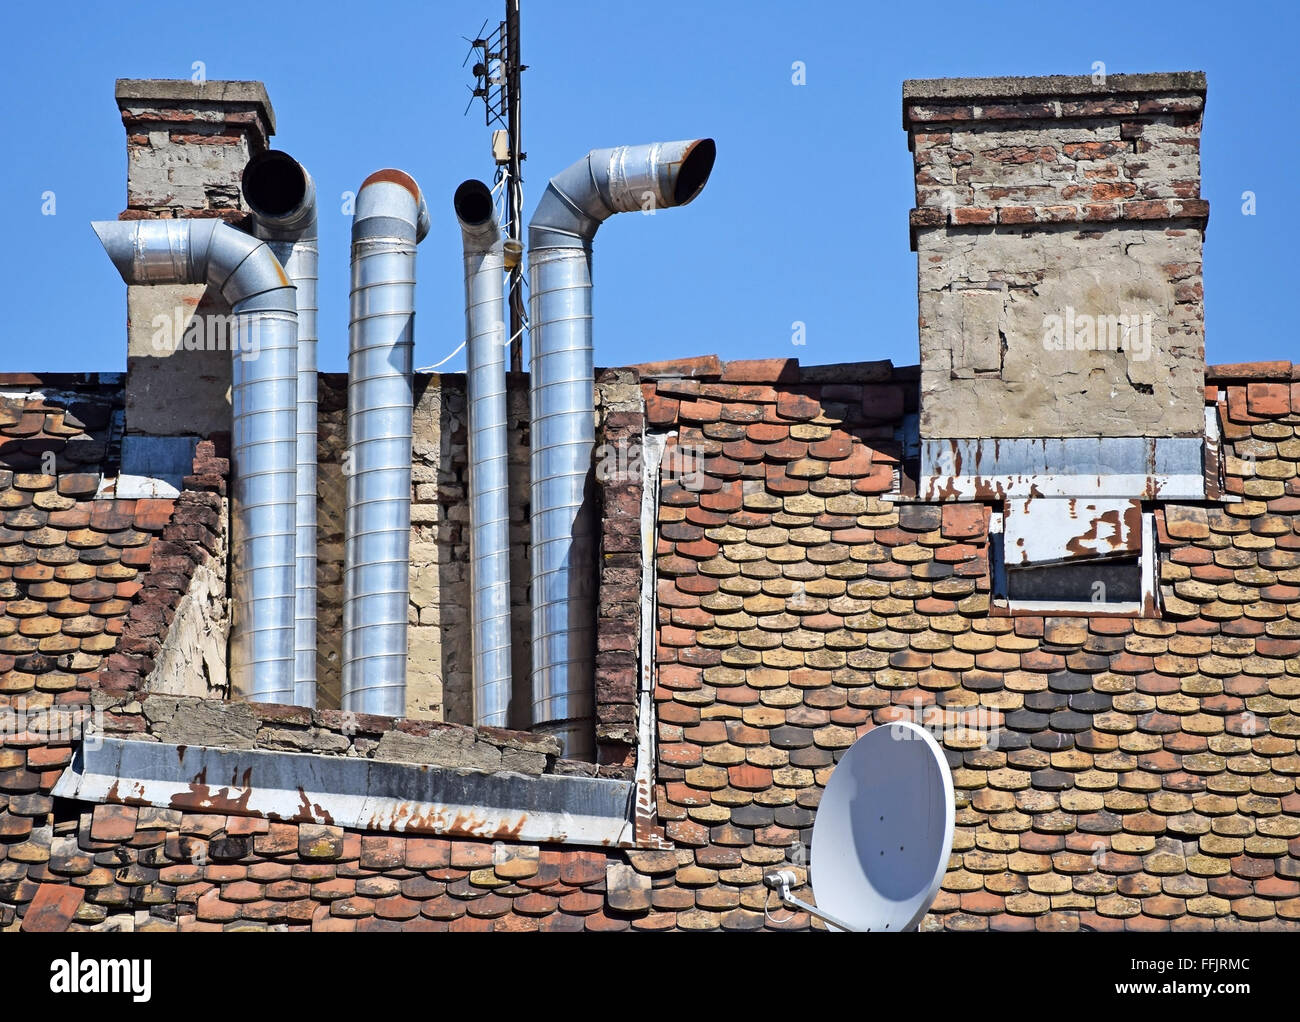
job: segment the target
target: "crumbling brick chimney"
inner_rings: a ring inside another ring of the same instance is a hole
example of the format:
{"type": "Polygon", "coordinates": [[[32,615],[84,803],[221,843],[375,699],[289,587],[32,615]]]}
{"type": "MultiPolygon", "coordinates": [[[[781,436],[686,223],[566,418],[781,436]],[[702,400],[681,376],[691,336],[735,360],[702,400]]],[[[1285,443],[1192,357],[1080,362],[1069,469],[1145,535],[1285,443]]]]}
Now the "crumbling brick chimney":
{"type": "MultiPolygon", "coordinates": [[[[275,128],[274,113],[262,83],[250,81],[124,80],[117,81],[115,94],[127,135],[127,206],[120,219],[219,217],[238,225],[246,215],[239,183],[248,158],[266,149],[275,128]]],[[[192,330],[194,317],[223,316],[229,312],[218,295],[205,295],[205,286],[128,286],[128,369],[126,385],[126,426],[128,433],[154,436],[205,435],[230,429],[231,354],[205,343],[224,334],[220,328],[192,330]],[[181,348],[167,351],[165,340],[180,340],[181,348]]]]}
{"type": "MultiPolygon", "coordinates": [[[[1096,438],[1143,438],[1131,457],[1198,457],[1203,427],[1204,340],[1201,252],[1209,205],[1200,198],[1199,143],[1206,84],[1202,72],[1119,76],[917,80],[903,84],[903,120],[915,162],[916,206],[909,218],[918,271],[923,477],[962,475],[949,441],[1000,438],[1063,438],[1067,453],[1105,449],[1125,462],[1122,443],[1096,448],[1096,438]],[[1074,444],[1070,438],[1093,438],[1093,446],[1074,444]]],[[[989,443],[979,450],[983,474],[996,474],[997,450],[989,443]]],[[[1018,455],[1001,468],[1005,472],[1036,467],[1018,455]]]]}

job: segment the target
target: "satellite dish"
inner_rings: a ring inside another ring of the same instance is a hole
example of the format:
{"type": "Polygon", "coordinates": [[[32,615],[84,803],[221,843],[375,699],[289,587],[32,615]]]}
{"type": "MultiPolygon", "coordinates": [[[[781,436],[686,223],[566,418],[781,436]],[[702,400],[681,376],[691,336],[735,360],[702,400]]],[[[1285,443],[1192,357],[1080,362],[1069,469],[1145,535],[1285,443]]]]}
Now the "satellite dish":
{"type": "Polygon", "coordinates": [[[912,722],[898,722],[871,729],[848,750],[834,770],[822,796],[813,830],[810,876],[819,902],[816,909],[789,896],[792,874],[784,870],[764,878],[779,893],[783,902],[812,912],[839,929],[894,932],[915,929],[933,902],[948,864],[953,841],[955,806],[951,774],[940,746],[928,731],[912,722]]]}

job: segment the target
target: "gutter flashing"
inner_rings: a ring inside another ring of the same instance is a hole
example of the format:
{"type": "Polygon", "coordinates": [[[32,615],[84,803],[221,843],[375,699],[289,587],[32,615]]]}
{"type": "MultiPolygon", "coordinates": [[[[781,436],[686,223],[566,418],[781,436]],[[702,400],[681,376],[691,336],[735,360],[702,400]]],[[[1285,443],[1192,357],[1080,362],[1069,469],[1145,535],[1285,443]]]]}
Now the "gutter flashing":
{"type": "Polygon", "coordinates": [[[53,789],[54,796],[87,802],[159,807],[189,812],[258,817],[280,822],[324,824],[366,831],[601,847],[636,847],[631,814],[634,783],[617,779],[475,771],[399,762],[266,750],[242,750],[94,737],[81,745],[53,789]]]}

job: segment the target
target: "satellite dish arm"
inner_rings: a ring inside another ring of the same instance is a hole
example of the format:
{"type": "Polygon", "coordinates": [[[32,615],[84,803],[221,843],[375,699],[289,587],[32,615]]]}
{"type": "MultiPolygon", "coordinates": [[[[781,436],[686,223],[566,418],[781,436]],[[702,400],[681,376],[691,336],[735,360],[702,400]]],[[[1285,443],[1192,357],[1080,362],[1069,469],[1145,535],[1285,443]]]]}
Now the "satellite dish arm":
{"type": "Polygon", "coordinates": [[[844,932],[859,932],[856,928],[817,908],[795,897],[792,893],[792,888],[797,879],[792,870],[779,870],[764,876],[763,880],[768,887],[776,892],[780,900],[785,906],[805,911],[844,932]]]}

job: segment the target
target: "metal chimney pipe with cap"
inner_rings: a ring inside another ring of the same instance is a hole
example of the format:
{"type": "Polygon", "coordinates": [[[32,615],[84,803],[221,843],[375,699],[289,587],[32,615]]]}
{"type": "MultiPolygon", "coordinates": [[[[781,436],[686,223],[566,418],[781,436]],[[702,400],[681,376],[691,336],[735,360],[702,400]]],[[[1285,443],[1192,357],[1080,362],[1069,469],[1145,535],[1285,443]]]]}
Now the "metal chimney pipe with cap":
{"type": "Polygon", "coordinates": [[[453,204],[462,234],[465,267],[469,483],[472,664],[475,724],[508,727],[512,684],[510,581],[510,526],[506,376],[506,335],[504,289],[504,246],[490,188],[479,180],[466,180],[455,190],[453,204]]]}
{"type": "Polygon", "coordinates": [[[215,219],[94,222],[94,229],[125,282],[132,285],[207,284],[230,304],[235,322],[229,345],[232,354],[233,566],[233,615],[230,676],[235,693],[255,701],[290,703],[294,695],[294,617],[297,364],[296,291],[269,245],[215,219]]]}
{"type": "Polygon", "coordinates": [[[414,298],[416,245],[429,231],[428,207],[416,182],[401,170],[385,169],[368,176],[357,193],[352,231],[348,406],[345,469],[347,480],[344,577],[342,709],[398,717],[405,712],[411,511],[414,298]]]}
{"type": "Polygon", "coordinates": [[[594,446],[594,369],[592,339],[591,244],[599,225],[614,213],[686,205],[705,187],[717,150],[711,138],[595,150],[552,178],[529,224],[529,257],[531,364],[531,501],[532,712],[534,729],[557,735],[567,758],[591,759],[594,749],[595,528],[585,495],[594,446]]]}
{"type": "Polygon", "coordinates": [[[316,703],[317,605],[316,573],[317,557],[317,291],[318,263],[316,192],[311,176],[295,159],[282,151],[264,151],[247,162],[242,177],[242,191],[252,214],[252,235],[267,241],[295,287],[298,317],[297,358],[295,657],[294,703],[313,708],[316,703]]]}

